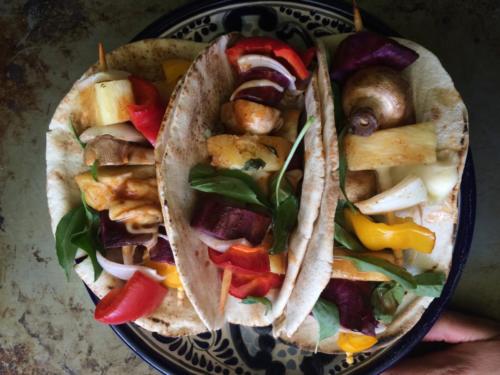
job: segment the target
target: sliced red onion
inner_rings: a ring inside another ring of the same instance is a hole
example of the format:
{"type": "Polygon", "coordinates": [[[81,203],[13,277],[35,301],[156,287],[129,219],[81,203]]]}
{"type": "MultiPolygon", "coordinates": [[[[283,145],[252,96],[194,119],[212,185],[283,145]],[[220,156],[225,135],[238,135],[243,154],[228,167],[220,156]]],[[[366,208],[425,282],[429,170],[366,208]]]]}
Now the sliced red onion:
{"type": "Polygon", "coordinates": [[[251,246],[250,242],[249,242],[244,238],[240,238],[232,240],[221,240],[214,237],[203,232],[198,230],[197,233],[200,240],[206,245],[211,248],[220,252],[225,252],[230,248],[235,245],[240,245],[251,246]]]}
{"type": "Polygon", "coordinates": [[[275,107],[282,101],[284,93],[277,90],[272,87],[268,86],[262,87],[253,87],[244,89],[240,91],[235,95],[234,100],[242,99],[251,101],[265,105],[275,107]]]}
{"type": "Polygon", "coordinates": [[[143,266],[135,265],[127,265],[111,261],[105,258],[100,252],[96,252],[97,261],[106,272],[122,280],[127,280],[131,278],[135,272],[139,271],[154,280],[159,282],[164,280],[165,278],[157,273],[157,271],[151,268],[143,266]]]}
{"type": "Polygon", "coordinates": [[[272,69],[278,72],[287,78],[289,82],[288,88],[292,90],[296,89],[295,83],[296,79],[294,75],[290,73],[286,67],[274,59],[270,57],[264,55],[254,54],[242,55],[244,56],[239,57],[237,61],[240,72],[245,72],[251,69],[259,67],[263,67],[272,69]]]}
{"type": "Polygon", "coordinates": [[[259,87],[271,87],[280,92],[284,91],[283,87],[279,85],[274,82],[267,79],[257,79],[259,80],[254,80],[245,82],[236,88],[234,92],[232,94],[230,98],[230,101],[234,100],[235,96],[241,91],[247,89],[259,87]]]}
{"type": "Polygon", "coordinates": [[[244,72],[240,72],[238,79],[239,84],[248,81],[260,79],[266,79],[274,82],[279,85],[283,87],[288,87],[290,83],[289,79],[280,73],[275,70],[269,68],[261,67],[256,67],[258,68],[253,68],[244,72]]]}

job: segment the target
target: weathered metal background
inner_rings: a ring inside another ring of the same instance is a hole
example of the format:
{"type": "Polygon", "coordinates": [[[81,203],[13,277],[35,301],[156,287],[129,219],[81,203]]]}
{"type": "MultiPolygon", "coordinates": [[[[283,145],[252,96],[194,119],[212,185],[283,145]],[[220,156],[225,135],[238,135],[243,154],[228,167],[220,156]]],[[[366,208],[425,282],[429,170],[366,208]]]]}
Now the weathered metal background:
{"type": "MultiPolygon", "coordinates": [[[[45,193],[45,131],[56,105],[71,85],[96,58],[96,43],[102,40],[109,50],[126,42],[159,16],[186,2],[182,0],[109,1],[55,0],[8,0],[0,3],[0,374],[38,373],[42,374],[114,374],[127,373],[144,374],[154,372],[123,345],[110,329],[92,321],[93,306],[80,282],[74,276],[71,282],[66,281],[55,256],[54,241],[50,230],[45,193]]],[[[379,18],[406,37],[417,41],[435,52],[453,77],[470,111],[471,137],[478,180],[478,218],[471,256],[453,302],[456,307],[500,319],[500,294],[496,291],[500,281],[500,233],[499,229],[500,203],[498,196],[500,181],[500,159],[498,115],[500,92],[500,9],[498,1],[423,1],[359,0],[359,5],[379,18]]]]}

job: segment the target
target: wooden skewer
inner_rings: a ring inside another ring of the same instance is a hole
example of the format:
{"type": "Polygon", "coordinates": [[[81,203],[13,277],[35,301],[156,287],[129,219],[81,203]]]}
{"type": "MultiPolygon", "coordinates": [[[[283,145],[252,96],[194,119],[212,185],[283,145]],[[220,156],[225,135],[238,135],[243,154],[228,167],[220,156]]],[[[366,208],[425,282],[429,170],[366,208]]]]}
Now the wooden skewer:
{"type": "Polygon", "coordinates": [[[220,298],[219,305],[219,309],[220,313],[224,313],[225,307],[227,300],[231,283],[232,277],[232,271],[226,268],[224,270],[222,282],[220,298]]]}
{"type": "Polygon", "coordinates": [[[359,32],[363,30],[363,23],[359,9],[357,5],[356,0],[353,0],[353,9],[354,21],[355,31],[358,32],[359,32]]]}
{"type": "Polygon", "coordinates": [[[108,69],[105,51],[102,43],[100,41],[98,45],[99,63],[99,67],[100,71],[107,71],[108,69]]]}

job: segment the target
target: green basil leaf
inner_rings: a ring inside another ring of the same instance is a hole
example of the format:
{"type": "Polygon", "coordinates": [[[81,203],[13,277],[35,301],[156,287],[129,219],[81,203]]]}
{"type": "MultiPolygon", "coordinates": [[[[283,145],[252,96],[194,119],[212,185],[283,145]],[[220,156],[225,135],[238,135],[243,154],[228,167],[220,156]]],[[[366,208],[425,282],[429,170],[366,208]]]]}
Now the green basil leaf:
{"type": "Polygon", "coordinates": [[[70,271],[74,264],[75,257],[78,247],[72,243],[71,239],[74,233],[81,231],[85,226],[85,213],[83,207],[80,206],[70,211],[60,220],[56,229],[55,239],[56,241],[56,251],[59,263],[64,270],[67,278],[69,279],[70,271]]]}
{"type": "Polygon", "coordinates": [[[263,168],[266,166],[266,162],[263,160],[259,158],[254,158],[256,159],[250,159],[246,161],[244,165],[243,170],[258,170],[263,168]]]}
{"type": "Polygon", "coordinates": [[[442,272],[427,271],[414,277],[417,283],[417,288],[413,292],[417,295],[421,296],[438,297],[440,296],[443,288],[446,281],[446,275],[442,272]]]}
{"type": "Polygon", "coordinates": [[[377,320],[387,324],[391,323],[394,315],[405,294],[405,289],[398,283],[394,281],[389,282],[384,282],[379,284],[373,291],[371,297],[371,301],[373,308],[374,315],[377,320]]]}
{"type": "Polygon", "coordinates": [[[77,134],[73,124],[71,120],[70,119],[69,125],[72,131],[74,136],[79,144],[80,144],[81,148],[84,149],[86,145],[86,144],[82,142],[77,134]]]}
{"type": "Polygon", "coordinates": [[[356,208],[353,203],[348,200],[345,188],[348,168],[347,161],[344,144],[344,139],[347,132],[347,127],[344,127],[339,134],[338,138],[339,160],[339,185],[345,199],[345,204],[350,208],[356,210],[356,208]]]}
{"type": "Polygon", "coordinates": [[[242,171],[225,169],[217,170],[209,165],[199,164],[191,169],[189,178],[190,186],[196,190],[202,191],[208,193],[215,193],[247,203],[255,204],[269,208],[269,203],[266,197],[252,177],[242,171]]]}
{"type": "Polygon", "coordinates": [[[212,177],[192,180],[190,184],[191,187],[196,190],[208,193],[214,193],[234,199],[243,202],[268,207],[265,203],[261,201],[255,192],[246,184],[241,180],[233,177],[221,176],[212,177]]]}
{"type": "Polygon", "coordinates": [[[345,248],[353,251],[362,252],[367,251],[365,248],[355,236],[346,230],[339,224],[335,223],[335,227],[334,240],[340,245],[345,248]]]}
{"type": "Polygon", "coordinates": [[[293,195],[289,195],[285,200],[281,202],[277,208],[273,212],[273,242],[272,246],[269,250],[269,254],[277,254],[286,251],[288,247],[288,240],[291,232],[295,225],[296,225],[299,208],[299,204],[297,198],[293,195]]]}
{"type": "Polygon", "coordinates": [[[92,176],[94,180],[94,181],[98,182],[98,170],[97,161],[96,159],[92,165],[91,164],[90,171],[92,176]]]}
{"type": "Polygon", "coordinates": [[[259,303],[264,305],[266,309],[264,314],[266,314],[272,310],[272,305],[271,301],[267,298],[265,297],[247,296],[246,298],[241,301],[241,303],[246,304],[254,304],[259,303]]]}
{"type": "Polygon", "coordinates": [[[102,271],[102,268],[98,262],[96,255],[96,251],[102,251],[102,247],[96,239],[98,235],[94,231],[87,227],[79,233],[75,233],[71,238],[71,242],[76,246],[81,249],[85,251],[91,260],[93,266],[94,274],[94,280],[98,279],[102,271]]]}
{"type": "Polygon", "coordinates": [[[389,262],[383,259],[369,256],[339,255],[338,258],[351,260],[358,270],[364,272],[379,272],[385,275],[391,279],[398,282],[407,290],[413,291],[417,288],[417,283],[412,275],[404,269],[389,262]]]}
{"type": "Polygon", "coordinates": [[[326,338],[333,336],[339,331],[340,327],[340,323],[339,312],[337,306],[333,303],[322,298],[319,298],[315,304],[313,308],[312,313],[314,317],[317,321],[319,326],[319,342],[326,338]]]}
{"type": "Polygon", "coordinates": [[[273,193],[275,197],[275,201],[274,203],[276,207],[279,206],[281,198],[280,197],[280,190],[282,181],[285,173],[300,143],[304,137],[307,132],[314,122],[315,118],[311,116],[307,120],[297,137],[284,163],[277,176],[276,181],[275,188],[273,193]]]}

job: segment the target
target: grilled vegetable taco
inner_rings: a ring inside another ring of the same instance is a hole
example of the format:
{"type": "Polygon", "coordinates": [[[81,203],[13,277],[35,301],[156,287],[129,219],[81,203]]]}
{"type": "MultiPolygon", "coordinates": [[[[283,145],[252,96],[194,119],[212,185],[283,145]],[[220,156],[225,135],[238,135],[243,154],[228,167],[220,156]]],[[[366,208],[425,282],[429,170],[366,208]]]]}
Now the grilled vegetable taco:
{"type": "Polygon", "coordinates": [[[451,266],[458,215],[457,197],[468,147],[467,111],[449,76],[435,55],[412,41],[395,38],[388,38],[369,32],[362,31],[352,34],[343,34],[322,38],[319,42],[320,55],[319,72],[325,71],[328,56],[332,87],[326,73],[321,81],[336,107],[330,112],[324,128],[336,126],[339,137],[340,158],[338,191],[341,195],[335,217],[334,241],[327,246],[310,250],[306,254],[300,274],[284,314],[276,328],[276,333],[303,348],[328,353],[347,353],[350,362],[354,353],[374,350],[391,344],[414,326],[433,299],[439,296],[451,266]]]}
{"type": "Polygon", "coordinates": [[[185,291],[208,329],[219,329],[224,321],[252,326],[269,325],[282,311],[290,294],[317,218],[324,186],[325,164],[322,138],[321,113],[317,74],[308,66],[315,52],[302,56],[290,46],[280,41],[263,37],[244,38],[237,35],[224,35],[214,42],[195,61],[186,74],[175,99],[175,104],[167,110],[156,150],[160,188],[168,237],[185,291]]]}
{"type": "Polygon", "coordinates": [[[59,262],[69,276],[72,266],[85,283],[101,300],[96,308],[95,318],[103,323],[118,324],[133,321],[142,327],[166,335],[183,335],[199,333],[206,330],[188,299],[184,297],[182,285],[166,234],[158,192],[158,181],[154,164],[154,146],[164,113],[175,85],[205,45],[177,40],[157,39],[142,41],[122,46],[106,56],[101,47],[99,64],[92,66],[75,84],[56,109],[47,134],[47,195],[59,262]]]}

